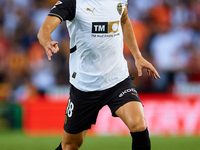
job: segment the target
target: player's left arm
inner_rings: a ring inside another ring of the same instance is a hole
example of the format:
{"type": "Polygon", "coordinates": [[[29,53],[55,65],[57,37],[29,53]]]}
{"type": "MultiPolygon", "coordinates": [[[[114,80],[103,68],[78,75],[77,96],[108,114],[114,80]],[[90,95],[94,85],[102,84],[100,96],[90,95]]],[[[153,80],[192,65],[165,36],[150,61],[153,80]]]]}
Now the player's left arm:
{"type": "Polygon", "coordinates": [[[127,9],[127,7],[126,7],[123,13],[121,18],[121,22],[123,34],[123,39],[126,44],[130,50],[135,60],[135,64],[138,71],[138,76],[142,76],[142,70],[145,69],[147,70],[147,73],[150,77],[151,73],[154,78],[155,79],[159,78],[160,80],[160,77],[157,71],[150,62],[149,62],[143,58],[141,53],[138,47],[137,43],[133,29],[131,22],[128,16],[127,9]]]}

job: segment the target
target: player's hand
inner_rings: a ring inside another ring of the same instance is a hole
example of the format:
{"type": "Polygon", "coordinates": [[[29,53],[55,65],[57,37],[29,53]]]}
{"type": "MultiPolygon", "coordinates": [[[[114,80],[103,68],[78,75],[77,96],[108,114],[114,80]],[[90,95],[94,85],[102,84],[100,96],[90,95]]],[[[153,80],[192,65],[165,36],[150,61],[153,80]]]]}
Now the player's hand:
{"type": "Polygon", "coordinates": [[[57,53],[59,51],[58,42],[56,41],[52,41],[48,43],[47,44],[44,49],[45,49],[45,51],[47,55],[49,61],[50,61],[52,56],[53,56],[52,53],[57,53]]]}
{"type": "Polygon", "coordinates": [[[160,77],[157,71],[153,66],[153,65],[146,60],[141,56],[140,58],[136,59],[135,60],[135,64],[138,71],[138,76],[142,76],[142,70],[145,69],[146,69],[148,76],[151,76],[152,75],[154,79],[160,79],[160,77]]]}

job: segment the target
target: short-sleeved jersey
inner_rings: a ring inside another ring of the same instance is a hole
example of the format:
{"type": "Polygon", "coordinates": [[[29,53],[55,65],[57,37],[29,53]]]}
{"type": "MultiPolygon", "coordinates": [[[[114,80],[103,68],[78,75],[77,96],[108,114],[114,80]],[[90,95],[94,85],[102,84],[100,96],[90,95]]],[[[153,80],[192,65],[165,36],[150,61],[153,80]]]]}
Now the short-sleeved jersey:
{"type": "Polygon", "coordinates": [[[123,50],[123,35],[121,25],[121,17],[125,8],[127,4],[127,0],[59,0],[56,4],[50,11],[49,15],[58,17],[62,21],[66,21],[67,27],[69,32],[70,40],[70,83],[80,90],[85,91],[97,91],[107,89],[117,84],[127,78],[129,74],[126,60],[124,59],[123,50]]]}

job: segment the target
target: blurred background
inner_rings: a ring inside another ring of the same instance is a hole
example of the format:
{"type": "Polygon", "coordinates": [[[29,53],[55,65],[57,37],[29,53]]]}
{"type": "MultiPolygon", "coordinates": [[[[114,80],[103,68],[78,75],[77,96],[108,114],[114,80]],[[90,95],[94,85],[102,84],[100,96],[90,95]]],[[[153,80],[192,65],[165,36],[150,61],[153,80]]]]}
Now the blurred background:
{"type": "MultiPolygon", "coordinates": [[[[150,131],[153,135],[200,135],[200,32],[200,0],[129,0],[128,10],[128,14],[132,22],[139,47],[144,57],[154,65],[162,78],[158,81],[148,77],[145,71],[142,77],[137,77],[137,71],[134,64],[134,60],[126,45],[124,48],[124,54],[128,64],[130,73],[135,76],[134,82],[144,105],[147,121],[150,131]]],[[[58,28],[52,33],[52,38],[59,42],[60,51],[52,57],[52,61],[49,62],[43,49],[38,42],[36,35],[49,12],[57,0],[0,0],[0,131],[7,129],[22,129],[25,133],[30,135],[34,134],[38,135],[42,134],[61,135],[69,89],[69,72],[68,68],[69,48],[69,37],[65,22],[62,22],[58,28]]],[[[100,113],[97,125],[91,129],[90,134],[98,135],[123,134],[128,134],[127,129],[118,120],[110,118],[110,110],[106,106],[100,113]],[[118,126],[113,127],[114,121],[118,126]]]]}

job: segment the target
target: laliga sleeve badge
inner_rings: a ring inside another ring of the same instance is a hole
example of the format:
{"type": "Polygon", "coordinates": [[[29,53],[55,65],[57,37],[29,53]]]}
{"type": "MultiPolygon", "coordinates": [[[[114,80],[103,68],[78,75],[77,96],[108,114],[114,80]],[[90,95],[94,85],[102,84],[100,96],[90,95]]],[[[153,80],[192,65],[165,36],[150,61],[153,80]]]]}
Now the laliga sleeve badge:
{"type": "Polygon", "coordinates": [[[117,8],[117,10],[120,16],[122,13],[122,4],[120,3],[118,3],[117,8]]]}
{"type": "Polygon", "coordinates": [[[54,5],[58,5],[63,4],[61,3],[63,2],[59,1],[54,5]]]}
{"type": "Polygon", "coordinates": [[[55,8],[57,7],[55,6],[62,4],[61,0],[60,2],[59,0],[51,9],[51,10],[55,8]]]}

